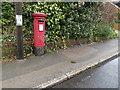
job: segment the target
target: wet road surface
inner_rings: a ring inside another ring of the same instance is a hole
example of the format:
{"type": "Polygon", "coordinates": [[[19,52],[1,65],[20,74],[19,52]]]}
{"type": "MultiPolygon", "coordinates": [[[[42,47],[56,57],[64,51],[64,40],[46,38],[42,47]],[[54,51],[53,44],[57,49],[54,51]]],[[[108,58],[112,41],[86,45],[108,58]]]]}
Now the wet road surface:
{"type": "MultiPolygon", "coordinates": [[[[65,81],[64,82],[53,87],[54,88],[118,88],[118,58],[117,58],[113,60],[104,64],[100,65],[99,67],[95,67],[86,71],[83,72],[78,75],[77,75],[69,80],[65,81]]],[[[119,58],[120,60],[120,57],[119,58]]]]}

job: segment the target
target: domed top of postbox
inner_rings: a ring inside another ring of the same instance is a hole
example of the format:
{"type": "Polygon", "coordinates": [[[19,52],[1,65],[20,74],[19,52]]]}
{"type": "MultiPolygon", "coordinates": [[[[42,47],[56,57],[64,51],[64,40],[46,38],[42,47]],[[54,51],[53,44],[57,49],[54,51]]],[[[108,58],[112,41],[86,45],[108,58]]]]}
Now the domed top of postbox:
{"type": "Polygon", "coordinates": [[[43,13],[32,13],[32,16],[37,17],[46,17],[47,15],[43,13]]]}

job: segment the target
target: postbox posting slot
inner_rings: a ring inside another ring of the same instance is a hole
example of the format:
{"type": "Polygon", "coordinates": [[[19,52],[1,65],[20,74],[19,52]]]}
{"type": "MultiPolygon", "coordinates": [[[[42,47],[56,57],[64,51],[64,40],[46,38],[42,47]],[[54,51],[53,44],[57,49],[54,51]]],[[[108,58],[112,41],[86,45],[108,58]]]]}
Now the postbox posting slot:
{"type": "Polygon", "coordinates": [[[44,22],[44,18],[38,18],[41,19],[37,21],[39,22],[44,22]]]}
{"type": "Polygon", "coordinates": [[[38,22],[45,22],[43,20],[39,20],[38,22]]]}

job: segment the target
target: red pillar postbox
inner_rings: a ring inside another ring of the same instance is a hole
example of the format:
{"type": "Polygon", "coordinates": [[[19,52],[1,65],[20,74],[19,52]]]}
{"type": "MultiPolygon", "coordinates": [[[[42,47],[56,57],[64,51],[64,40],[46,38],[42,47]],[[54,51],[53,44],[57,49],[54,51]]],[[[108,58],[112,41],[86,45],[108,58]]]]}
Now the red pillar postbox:
{"type": "Polygon", "coordinates": [[[33,13],[32,16],[34,16],[34,48],[35,46],[34,50],[35,48],[34,52],[35,50],[35,55],[43,55],[44,53],[44,44],[45,46],[44,41],[45,27],[45,22],[46,22],[45,18],[47,15],[43,13],[33,13]]]}

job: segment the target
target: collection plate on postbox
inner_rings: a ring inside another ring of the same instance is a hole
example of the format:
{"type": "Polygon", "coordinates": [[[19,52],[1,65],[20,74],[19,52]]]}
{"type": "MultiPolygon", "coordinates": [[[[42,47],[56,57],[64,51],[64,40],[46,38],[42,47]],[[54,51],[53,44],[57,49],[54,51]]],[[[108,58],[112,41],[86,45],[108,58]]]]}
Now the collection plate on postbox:
{"type": "Polygon", "coordinates": [[[43,31],[43,24],[39,24],[39,31],[43,31]]]}

